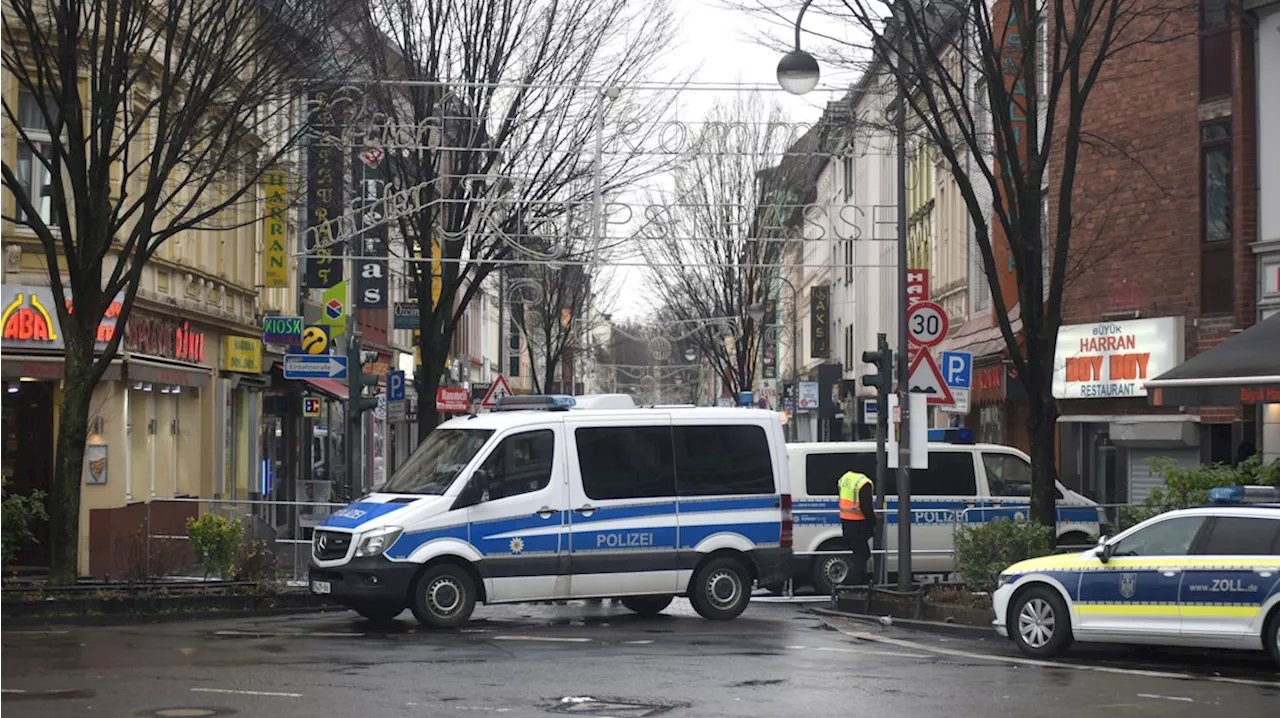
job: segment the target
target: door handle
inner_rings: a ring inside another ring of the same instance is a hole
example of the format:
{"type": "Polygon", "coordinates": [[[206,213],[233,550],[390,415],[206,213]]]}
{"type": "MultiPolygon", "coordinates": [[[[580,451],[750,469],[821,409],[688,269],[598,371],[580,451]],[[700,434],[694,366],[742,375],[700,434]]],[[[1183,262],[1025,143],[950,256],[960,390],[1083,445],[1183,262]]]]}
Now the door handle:
{"type": "Polygon", "coordinates": [[[1264,578],[1268,578],[1273,576],[1277,570],[1275,567],[1258,566],[1253,568],[1253,572],[1264,578]]]}
{"type": "Polygon", "coordinates": [[[535,512],[535,516],[536,515],[543,519],[548,519],[556,513],[549,507],[545,506],[535,512]]]}
{"type": "Polygon", "coordinates": [[[1183,569],[1179,567],[1160,567],[1158,570],[1161,574],[1167,577],[1171,577],[1180,573],[1181,573],[1183,569]]]}
{"type": "Polygon", "coordinates": [[[585,517],[589,517],[595,512],[596,508],[588,504],[587,504],[580,507],[573,509],[574,513],[582,515],[585,517]]]}

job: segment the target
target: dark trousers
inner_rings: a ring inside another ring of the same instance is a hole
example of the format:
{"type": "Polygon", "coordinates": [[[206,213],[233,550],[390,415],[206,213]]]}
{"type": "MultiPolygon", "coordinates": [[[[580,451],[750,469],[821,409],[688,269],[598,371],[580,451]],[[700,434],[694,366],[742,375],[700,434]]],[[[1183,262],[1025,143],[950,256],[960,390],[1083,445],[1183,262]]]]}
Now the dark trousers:
{"type": "Polygon", "coordinates": [[[866,520],[859,521],[843,520],[843,536],[852,553],[852,563],[850,573],[842,585],[858,586],[867,585],[869,577],[868,564],[871,557],[870,543],[874,532],[874,522],[866,520]]]}

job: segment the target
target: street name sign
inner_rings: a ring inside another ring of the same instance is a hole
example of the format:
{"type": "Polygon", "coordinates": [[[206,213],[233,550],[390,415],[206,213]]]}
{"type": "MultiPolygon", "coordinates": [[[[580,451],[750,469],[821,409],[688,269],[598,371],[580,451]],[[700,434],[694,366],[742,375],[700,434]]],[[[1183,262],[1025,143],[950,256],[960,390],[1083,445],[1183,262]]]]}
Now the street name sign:
{"type": "Polygon", "coordinates": [[[297,354],[290,354],[285,356],[284,367],[284,378],[289,379],[325,379],[346,380],[348,372],[348,361],[346,356],[340,356],[297,354]]]}

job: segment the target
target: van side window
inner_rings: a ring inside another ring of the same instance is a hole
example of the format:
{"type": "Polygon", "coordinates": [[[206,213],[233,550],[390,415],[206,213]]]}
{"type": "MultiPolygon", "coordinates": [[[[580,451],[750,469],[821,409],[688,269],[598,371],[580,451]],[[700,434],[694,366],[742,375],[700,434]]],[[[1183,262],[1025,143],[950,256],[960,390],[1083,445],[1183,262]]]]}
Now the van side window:
{"type": "Polygon", "coordinates": [[[991,496],[1014,497],[1030,497],[1032,477],[1030,464],[1018,456],[1011,454],[984,452],[982,458],[987,476],[991,496]]]}
{"type": "MultiPolygon", "coordinates": [[[[862,473],[875,480],[876,459],[874,452],[863,452],[845,453],[815,453],[807,455],[805,469],[807,494],[811,496],[838,496],[838,483],[840,476],[849,471],[862,473]]],[[[891,495],[896,492],[896,484],[891,476],[889,485],[884,487],[884,493],[891,495]]]]}
{"type": "Polygon", "coordinates": [[[719,426],[674,426],[676,482],[678,496],[695,496],[725,494],[775,494],[773,469],[767,436],[763,427],[747,425],[723,425],[719,426]]]}
{"type": "Polygon", "coordinates": [[[977,490],[972,452],[940,451],[930,451],[928,459],[928,468],[924,470],[912,470],[911,475],[911,496],[976,496],[977,490]]]}
{"type": "Polygon", "coordinates": [[[486,459],[480,469],[489,471],[489,501],[541,490],[549,485],[552,473],[555,441],[552,430],[536,430],[512,435],[504,438],[486,459]]]}
{"type": "Polygon", "coordinates": [[[577,428],[574,433],[584,491],[589,498],[597,500],[675,496],[675,475],[671,429],[665,426],[645,427],[617,427],[577,428]]]}

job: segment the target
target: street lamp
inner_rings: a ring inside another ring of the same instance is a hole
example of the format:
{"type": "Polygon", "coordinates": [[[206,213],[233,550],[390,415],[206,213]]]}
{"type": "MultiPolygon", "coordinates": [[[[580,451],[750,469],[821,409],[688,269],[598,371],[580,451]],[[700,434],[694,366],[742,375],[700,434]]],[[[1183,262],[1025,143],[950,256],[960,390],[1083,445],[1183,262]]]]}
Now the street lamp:
{"type": "Polygon", "coordinates": [[[684,356],[687,362],[694,362],[697,357],[697,353],[693,346],[685,349],[684,356]]]}
{"type": "Polygon", "coordinates": [[[812,0],[806,0],[800,9],[795,24],[795,49],[784,56],[777,65],[777,79],[780,86],[789,93],[795,95],[802,95],[814,89],[819,81],[820,69],[816,59],[809,53],[801,49],[801,25],[803,17],[812,0]]]}
{"type": "Polygon", "coordinates": [[[765,309],[763,303],[758,302],[750,305],[747,310],[748,315],[754,322],[759,323],[763,318],[765,314],[765,309]]]}

